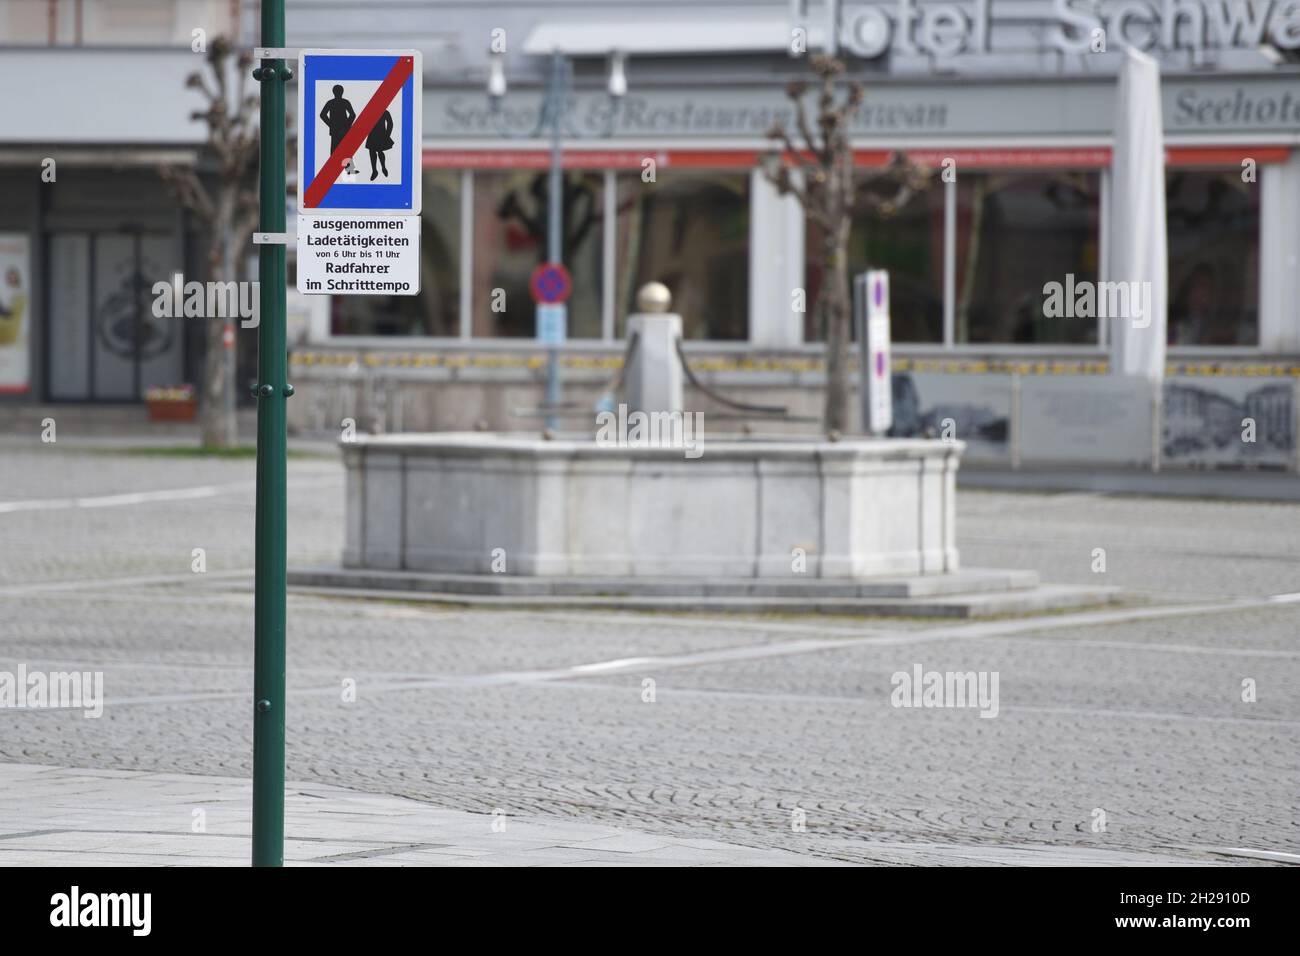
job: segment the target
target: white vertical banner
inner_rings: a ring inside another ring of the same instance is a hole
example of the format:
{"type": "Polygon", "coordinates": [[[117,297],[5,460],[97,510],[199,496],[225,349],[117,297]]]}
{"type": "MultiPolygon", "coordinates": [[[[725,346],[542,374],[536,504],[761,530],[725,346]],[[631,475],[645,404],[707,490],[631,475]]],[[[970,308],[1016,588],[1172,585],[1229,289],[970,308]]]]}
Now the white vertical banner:
{"type": "Polygon", "coordinates": [[[30,331],[32,327],[30,316],[31,293],[29,243],[27,235],[22,233],[0,233],[0,393],[20,393],[28,391],[30,386],[30,331]]]}
{"type": "Polygon", "coordinates": [[[1165,196],[1165,165],[1159,66],[1151,57],[1128,47],[1119,75],[1109,214],[1107,284],[1119,283],[1128,300],[1128,308],[1110,317],[1111,369],[1116,374],[1144,378],[1156,385],[1163,380],[1166,353],[1167,303],[1167,234],[1165,196]]]}

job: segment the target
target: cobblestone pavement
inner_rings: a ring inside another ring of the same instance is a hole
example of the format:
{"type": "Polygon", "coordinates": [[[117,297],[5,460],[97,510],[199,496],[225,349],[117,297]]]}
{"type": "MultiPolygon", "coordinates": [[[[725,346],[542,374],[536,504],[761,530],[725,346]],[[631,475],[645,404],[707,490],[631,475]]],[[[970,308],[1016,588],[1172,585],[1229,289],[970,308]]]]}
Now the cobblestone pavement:
{"type": "MultiPolygon", "coordinates": [[[[1052,847],[1252,864],[1261,859],[1220,854],[1236,848],[1300,855],[1300,727],[1300,510],[1290,505],[1041,494],[961,493],[959,539],[965,565],[1034,568],[1049,582],[1117,585],[1143,592],[1157,607],[959,625],[848,619],[466,610],[389,601],[289,597],[288,777],[415,799],[452,811],[524,814],[855,861],[908,862],[997,861],[997,848],[1052,847]],[[983,720],[976,709],[891,707],[891,675],[919,664],[926,670],[998,673],[999,715],[983,720]],[[1106,571],[1092,572],[1096,548],[1105,549],[1106,571]],[[1255,681],[1257,702],[1241,700],[1247,679],[1255,681]],[[356,681],[356,701],[344,700],[346,681],[356,681]]],[[[72,711],[0,710],[0,762],[245,777],[250,774],[253,508],[253,463],[8,444],[0,454],[0,670],[103,670],[108,704],[99,720],[72,711]],[[195,547],[204,549],[207,573],[192,572],[195,547]]],[[[290,563],[331,563],[341,548],[342,471],[334,459],[319,455],[290,461],[290,563]]]]}
{"type": "MultiPolygon", "coordinates": [[[[835,865],[837,861],[768,848],[754,848],[716,841],[646,834],[610,826],[549,817],[493,816],[437,808],[421,801],[290,780],[286,782],[284,860],[287,865],[340,866],[788,866],[835,865]]],[[[113,770],[89,770],[0,763],[0,866],[241,866],[249,864],[252,790],[249,779],[113,770]]],[[[997,848],[994,863],[1028,856],[1032,848],[997,848]]],[[[1180,858],[1124,856],[1124,863],[1181,864],[1180,858]]],[[[1081,865],[1097,861],[1087,856],[1070,856],[1081,865]]]]}

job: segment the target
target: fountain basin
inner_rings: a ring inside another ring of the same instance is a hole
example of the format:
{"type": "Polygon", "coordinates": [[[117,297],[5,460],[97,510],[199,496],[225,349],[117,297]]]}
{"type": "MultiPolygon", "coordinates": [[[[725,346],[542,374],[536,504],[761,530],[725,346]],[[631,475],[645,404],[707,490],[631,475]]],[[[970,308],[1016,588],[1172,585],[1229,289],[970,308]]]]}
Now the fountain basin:
{"type": "Polygon", "coordinates": [[[538,436],[479,433],[437,433],[363,437],[342,446],[347,475],[344,567],[470,574],[683,578],[858,578],[887,575],[944,574],[959,570],[955,537],[955,477],[963,444],[933,440],[760,440],[709,438],[700,457],[686,458],[681,447],[621,448],[588,440],[546,440],[538,436]]]}

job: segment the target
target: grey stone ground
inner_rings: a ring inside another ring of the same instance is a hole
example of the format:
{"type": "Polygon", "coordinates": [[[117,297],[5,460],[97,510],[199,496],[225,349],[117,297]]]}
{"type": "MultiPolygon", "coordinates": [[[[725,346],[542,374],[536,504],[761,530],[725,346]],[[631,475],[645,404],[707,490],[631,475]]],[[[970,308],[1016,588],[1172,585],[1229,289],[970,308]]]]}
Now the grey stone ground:
{"type": "MultiPolygon", "coordinates": [[[[657,836],[613,827],[546,817],[492,816],[437,808],[420,801],[317,784],[288,782],[286,789],[285,860],[288,865],[441,866],[720,866],[790,866],[835,865],[832,861],[776,850],[747,847],[710,840],[657,836]]],[[[0,809],[6,824],[0,836],[0,866],[247,865],[251,823],[251,782],[245,779],[114,770],[88,770],[0,764],[0,809]]]]}
{"type": "MultiPolygon", "coordinates": [[[[456,843],[436,833],[458,814],[477,825],[498,809],[531,826],[612,827],[666,841],[703,840],[849,862],[1263,861],[1222,852],[1241,847],[1287,861],[1300,852],[1300,645],[1300,519],[1296,505],[1046,494],[962,492],[958,541],[967,565],[1032,568],[1050,582],[1118,585],[1143,592],[1157,607],[965,625],[818,618],[464,610],[393,602],[290,596],[288,774],[291,780],[386,795],[400,817],[405,797],[431,806],[419,844],[456,843]],[[973,710],[892,708],[890,675],[919,663],[927,670],[988,670],[1000,673],[1000,716],[981,720],[973,710]],[[1242,679],[1257,681],[1258,702],[1241,702],[1242,679]],[[1096,547],[1106,549],[1106,573],[1091,571],[1096,547]],[[356,680],[357,700],[343,701],[343,681],[356,680]],[[806,813],[806,832],[790,827],[796,807],[806,813]],[[1093,832],[1096,810],[1105,810],[1106,830],[1093,832]],[[655,701],[643,702],[645,680],[654,680],[655,701]]],[[[104,670],[109,705],[98,721],[67,711],[0,711],[0,763],[246,779],[250,772],[252,462],[104,454],[6,439],[0,459],[0,669],[104,670]],[[191,573],[192,548],[205,548],[208,573],[191,573]]],[[[326,456],[291,461],[291,561],[304,565],[336,561],[341,543],[342,469],[326,456]]],[[[137,809],[167,804],[145,786],[131,798],[137,809]]],[[[228,799],[235,781],[189,782],[228,799]]],[[[0,809],[0,829],[14,834],[15,804],[0,809]]],[[[24,784],[5,775],[0,786],[11,798],[24,784]]]]}

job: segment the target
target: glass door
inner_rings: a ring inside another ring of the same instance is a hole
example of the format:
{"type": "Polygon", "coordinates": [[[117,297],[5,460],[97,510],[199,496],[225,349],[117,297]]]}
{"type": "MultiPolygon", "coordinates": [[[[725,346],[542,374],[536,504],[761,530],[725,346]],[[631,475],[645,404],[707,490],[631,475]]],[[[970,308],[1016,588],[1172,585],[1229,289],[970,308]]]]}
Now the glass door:
{"type": "Polygon", "coordinates": [[[169,236],[130,231],[57,233],[50,238],[49,395],[52,400],[119,402],[139,402],[149,386],[180,384],[183,371],[183,316],[154,316],[154,283],[170,281],[179,268],[179,250],[169,236]]]}

